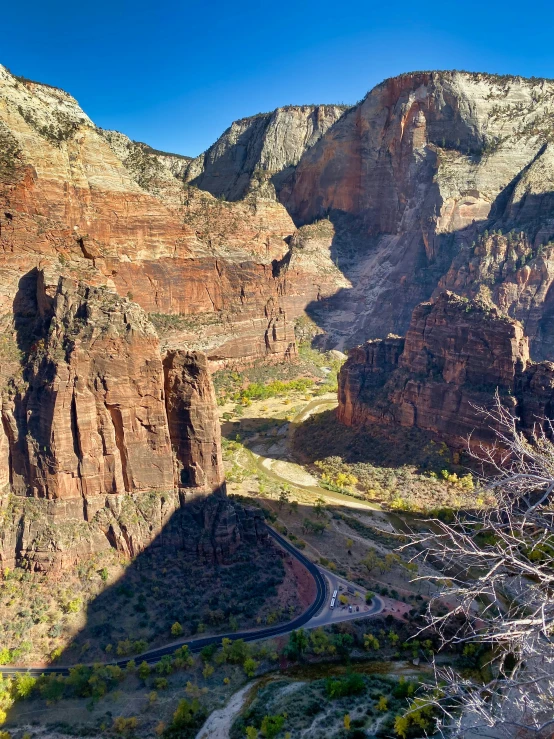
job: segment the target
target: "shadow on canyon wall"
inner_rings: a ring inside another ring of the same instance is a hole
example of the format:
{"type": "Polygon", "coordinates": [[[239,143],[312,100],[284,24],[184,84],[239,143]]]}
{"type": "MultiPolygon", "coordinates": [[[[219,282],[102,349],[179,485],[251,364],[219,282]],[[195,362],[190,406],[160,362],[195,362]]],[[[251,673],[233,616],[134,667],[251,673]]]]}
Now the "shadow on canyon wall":
{"type": "MultiPolygon", "coordinates": [[[[450,289],[470,297],[477,293],[480,283],[487,285],[497,299],[502,282],[512,279],[514,287],[505,291],[511,304],[510,315],[523,322],[529,335],[532,354],[537,361],[554,358],[554,287],[548,286],[544,298],[540,295],[535,306],[532,297],[517,300],[518,279],[505,267],[479,277],[477,263],[484,263],[484,255],[475,256],[473,245],[487,232],[501,231],[504,235],[514,232],[532,246],[533,258],[540,256],[539,247],[554,241],[554,190],[540,195],[527,193],[515,205],[511,198],[526,169],[495,198],[488,218],[451,232],[438,234],[426,233],[423,220],[408,232],[374,233],[374,227],[362,218],[340,211],[332,210],[322,215],[331,221],[335,232],[331,246],[331,259],[353,286],[312,302],[306,309],[306,314],[327,333],[315,338],[315,344],[321,348],[348,348],[372,338],[384,338],[390,333],[404,335],[408,328],[413,310],[420,302],[428,300],[440,289],[450,289]],[[449,281],[445,278],[450,269],[452,274],[449,281]]],[[[537,263],[537,271],[547,278],[546,271],[537,263]]]]}
{"type": "MultiPolygon", "coordinates": [[[[239,503],[215,493],[207,497],[199,496],[174,511],[157,534],[152,536],[152,522],[136,513],[120,516],[119,542],[109,531],[105,536],[113,546],[113,559],[122,558],[127,564],[124,574],[115,582],[107,583],[110,550],[80,560],[74,571],[85,586],[85,592],[89,587],[99,592],[87,605],[83,625],[55,662],[61,665],[101,662],[130,658],[137,653],[200,633],[227,633],[233,631],[233,618],[241,628],[254,628],[256,615],[268,599],[274,596],[285,575],[282,560],[261,524],[264,518],[260,510],[254,514],[239,503]],[[171,627],[176,621],[182,625],[182,636],[171,635],[171,627]]],[[[52,624],[49,636],[59,636],[75,616],[69,615],[52,624]]],[[[79,599],[79,591],[71,595],[79,599]]]]}

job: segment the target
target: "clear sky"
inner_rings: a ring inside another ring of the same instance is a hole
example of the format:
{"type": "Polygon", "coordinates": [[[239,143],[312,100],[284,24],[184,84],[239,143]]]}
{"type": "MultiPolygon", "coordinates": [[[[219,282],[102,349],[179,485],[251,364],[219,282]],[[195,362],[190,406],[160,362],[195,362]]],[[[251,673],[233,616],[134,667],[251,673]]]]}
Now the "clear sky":
{"type": "Polygon", "coordinates": [[[236,0],[232,3],[218,0],[27,0],[3,3],[1,16],[0,62],[17,74],[61,87],[74,95],[97,125],[118,130],[160,149],[194,156],[208,147],[233,120],[288,104],[317,103],[354,103],[384,78],[411,70],[456,69],[554,77],[554,1],[536,0],[532,2],[432,0],[380,2],[350,0],[274,1],[236,0]]]}

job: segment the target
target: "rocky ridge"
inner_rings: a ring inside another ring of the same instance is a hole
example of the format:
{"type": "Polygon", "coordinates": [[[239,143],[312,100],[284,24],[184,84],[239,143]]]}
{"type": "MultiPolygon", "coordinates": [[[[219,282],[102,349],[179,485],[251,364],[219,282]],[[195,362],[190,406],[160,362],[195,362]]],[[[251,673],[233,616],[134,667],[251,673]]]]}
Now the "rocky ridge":
{"type": "Polygon", "coordinates": [[[310,149],[343,114],[347,107],[338,105],[296,106],[290,105],[264,114],[260,114],[235,121],[209,149],[187,165],[184,175],[185,180],[216,196],[235,201],[251,194],[274,198],[305,152],[310,149]]]}
{"type": "Polygon", "coordinates": [[[337,227],[332,254],[353,287],[339,292],[313,313],[331,334],[330,343],[356,344],[368,338],[406,332],[414,306],[447,288],[473,298],[481,285],[488,287],[500,308],[525,324],[534,358],[547,358],[554,345],[550,336],[552,265],[551,237],[554,233],[552,144],[554,81],[458,72],[407,73],[379,84],[358,105],[350,109],[302,157],[289,183],[280,191],[280,197],[297,224],[328,216],[337,227]]]}
{"type": "Polygon", "coordinates": [[[338,418],[348,426],[360,426],[371,422],[417,428],[430,432],[456,449],[465,449],[494,444],[499,427],[492,418],[483,414],[482,409],[492,409],[496,392],[502,405],[519,418],[521,429],[530,433],[541,427],[548,431],[546,419],[554,417],[554,362],[533,363],[529,359],[528,341],[521,324],[480,299],[471,301],[446,291],[434,299],[416,306],[406,338],[393,337],[373,340],[352,350],[340,373],[338,418]]]}
{"type": "MultiPolygon", "coordinates": [[[[188,484],[217,487],[220,459],[209,428],[214,418],[207,384],[194,385],[212,367],[295,357],[294,319],[306,311],[327,333],[327,345],[341,346],[408,330],[408,340],[377,340],[352,353],[341,386],[341,413],[348,424],[372,418],[426,428],[459,444],[477,424],[471,404],[488,398],[497,385],[508,403],[515,402],[525,425],[551,410],[549,363],[529,364],[529,348],[534,359],[550,358],[554,349],[552,277],[554,250],[551,81],[453,72],[413,73],[385,81],[348,111],[336,106],[295,106],[236,122],[202,158],[190,161],[155,151],[116,132],[100,131],[66,92],[16,77],[0,66],[0,373],[3,385],[3,432],[0,436],[0,483],[16,492],[17,511],[28,495],[52,517],[87,525],[101,512],[135,506],[165,485],[171,490],[152,510],[155,521],[167,520],[188,484]],[[472,300],[463,309],[439,296],[448,288],[472,300]],[[427,310],[417,305],[430,299],[443,308],[427,310]]],[[[27,518],[13,518],[7,496],[9,552],[74,551],[76,544],[58,546],[59,533],[39,541],[27,518]]],[[[101,532],[100,539],[131,549],[129,535],[101,532]]]]}
{"type": "Polygon", "coordinates": [[[75,100],[61,90],[18,79],[0,67],[0,267],[4,276],[0,299],[1,328],[8,331],[22,276],[38,268],[116,290],[121,296],[131,295],[146,311],[162,318],[173,316],[183,319],[187,330],[172,333],[168,346],[186,346],[207,351],[216,363],[246,362],[261,358],[278,359],[294,354],[293,314],[288,309],[300,311],[322,291],[328,295],[336,288],[326,275],[287,270],[290,254],[288,242],[296,230],[284,207],[272,199],[262,197],[239,203],[225,203],[179,180],[181,160],[158,153],[115,132],[100,131],[81,110],[75,100]]]}

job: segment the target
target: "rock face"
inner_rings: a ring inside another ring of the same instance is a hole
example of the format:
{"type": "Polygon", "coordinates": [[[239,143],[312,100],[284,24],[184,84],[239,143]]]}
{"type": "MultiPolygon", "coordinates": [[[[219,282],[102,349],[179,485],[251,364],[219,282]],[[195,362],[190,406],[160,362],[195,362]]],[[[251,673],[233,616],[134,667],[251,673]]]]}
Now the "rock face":
{"type": "MultiPolygon", "coordinates": [[[[222,486],[221,460],[207,368],[292,358],[296,354],[293,320],[307,312],[327,333],[327,344],[338,348],[382,336],[352,353],[341,378],[341,417],[350,424],[371,418],[427,428],[459,445],[474,427],[479,440],[490,440],[471,404],[486,404],[495,386],[520,414],[525,429],[552,410],[552,364],[530,365],[524,329],[534,359],[554,358],[554,166],[551,113],[554,82],[452,72],[409,74],[383,82],[350,110],[335,106],[290,107],[236,122],[204,156],[193,160],[155,151],[114,131],[100,131],[66,92],[16,77],[0,66],[0,378],[3,386],[0,456],[3,556],[47,567],[112,545],[130,553],[157,537],[191,491],[215,491],[222,486]],[[390,333],[406,333],[406,340],[382,338],[390,333]],[[450,289],[471,301],[440,295],[450,289]]],[[[232,516],[220,500],[210,534],[211,549],[222,530],[221,553],[234,541],[232,516]]]]}
{"type": "Polygon", "coordinates": [[[406,332],[414,306],[447,288],[472,298],[483,285],[501,309],[524,323],[534,358],[553,356],[554,336],[551,329],[553,256],[550,240],[554,233],[552,127],[553,81],[455,72],[411,73],[387,80],[373,89],[360,104],[349,110],[301,158],[290,181],[281,189],[280,198],[299,225],[328,215],[336,228],[332,257],[353,285],[313,310],[318,321],[331,333],[331,343],[355,344],[370,338],[406,332]]]}
{"type": "Polygon", "coordinates": [[[2,402],[2,476],[6,519],[20,511],[3,530],[3,561],[28,560],[41,567],[61,565],[87,553],[112,545],[133,555],[158,535],[166,521],[189,495],[225,494],[217,408],[206,357],[199,352],[175,351],[162,360],[157,333],[140,306],[108,290],[61,278],[55,288],[43,273],[36,276],[36,312],[27,311],[27,321],[21,315],[16,337],[24,353],[22,378],[10,380],[2,402]],[[152,513],[127,535],[121,525],[130,509],[140,510],[148,503],[152,513]],[[59,539],[53,524],[57,519],[73,529],[69,543],[59,539]],[[17,497],[36,499],[35,507],[42,515],[30,515],[31,510],[17,497]],[[83,525],[88,535],[77,535],[83,525]]]}
{"type": "Polygon", "coordinates": [[[370,421],[418,428],[431,432],[456,448],[492,443],[495,439],[495,425],[478,410],[490,407],[496,389],[504,406],[521,419],[521,428],[528,432],[552,417],[554,394],[554,364],[546,361],[535,365],[529,361],[528,342],[520,323],[500,313],[497,308],[479,301],[469,301],[446,291],[432,301],[417,306],[405,339],[393,338],[371,341],[351,351],[339,377],[339,419],[347,425],[361,425],[370,421]]]}
{"type": "Polygon", "coordinates": [[[305,311],[328,333],[327,345],[339,347],[407,330],[415,306],[447,289],[473,299],[483,290],[501,311],[523,322],[534,360],[554,357],[554,246],[552,123],[550,112],[554,89],[552,81],[454,72],[413,73],[387,80],[370,92],[360,104],[346,110],[338,106],[293,106],[236,122],[203,156],[194,160],[157,152],[118,133],[98,130],[69,95],[53,88],[21,80],[0,67],[0,267],[3,271],[0,316],[9,318],[20,278],[34,267],[52,270],[129,295],[156,318],[164,347],[200,349],[217,365],[294,356],[293,321],[305,311]],[[209,192],[234,201],[220,201],[209,192]]]}
{"type": "Polygon", "coordinates": [[[192,161],[185,170],[185,179],[198,187],[211,193],[217,197],[224,197],[229,200],[237,200],[252,192],[273,197],[306,151],[315,144],[342,115],[346,107],[334,105],[314,106],[289,106],[277,109],[270,113],[261,114],[235,121],[207,151],[192,161]]]}
{"type": "Polygon", "coordinates": [[[53,299],[53,313],[46,337],[37,342],[29,359],[28,378],[29,388],[16,407],[17,416],[26,421],[18,440],[25,462],[21,470],[15,470],[13,485],[17,492],[44,498],[90,498],[98,495],[172,488],[174,483],[171,446],[164,401],[163,372],[157,335],[139,306],[99,288],[73,284],[63,278],[53,299]]]}
{"type": "Polygon", "coordinates": [[[98,133],[107,141],[113,151],[137,183],[146,190],[153,193],[165,195],[172,190],[176,191],[180,189],[176,180],[182,178],[191,161],[190,157],[160,152],[141,142],[135,142],[120,132],[109,130],[97,129],[98,133]]]}
{"type": "Polygon", "coordinates": [[[176,482],[184,487],[195,487],[217,489],[224,483],[223,466],[219,433],[219,423],[215,393],[208,369],[206,356],[199,352],[169,351],[164,360],[165,397],[170,436],[175,454],[176,467],[175,476],[176,482]]]}
{"type": "Polygon", "coordinates": [[[246,362],[264,358],[281,359],[294,354],[294,333],[289,306],[298,312],[317,297],[322,282],[328,294],[335,288],[326,277],[295,270],[288,276],[289,244],[296,228],[284,207],[272,199],[255,197],[244,203],[227,203],[182,182],[183,167],[188,160],[156,152],[115,132],[98,130],[70,95],[58,89],[16,78],[0,66],[0,267],[3,277],[0,299],[1,329],[9,328],[15,298],[21,292],[19,281],[35,268],[117,290],[121,296],[130,296],[148,312],[164,319],[172,315],[185,320],[187,331],[174,334],[164,346],[205,350],[219,363],[246,362]]]}

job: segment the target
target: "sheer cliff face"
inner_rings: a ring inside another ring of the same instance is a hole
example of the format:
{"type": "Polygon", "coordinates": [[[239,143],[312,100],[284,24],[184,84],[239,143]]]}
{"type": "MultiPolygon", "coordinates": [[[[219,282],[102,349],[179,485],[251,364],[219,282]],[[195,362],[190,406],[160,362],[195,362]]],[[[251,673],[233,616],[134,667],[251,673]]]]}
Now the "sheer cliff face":
{"type": "MultiPolygon", "coordinates": [[[[403,333],[408,327],[413,307],[445,287],[473,297],[481,283],[487,285],[501,308],[525,323],[535,357],[547,356],[540,349],[549,328],[540,318],[551,309],[552,253],[549,248],[538,254],[539,244],[546,244],[554,232],[554,170],[551,141],[554,82],[461,73],[408,74],[386,81],[371,91],[362,103],[346,112],[328,132],[302,156],[291,181],[283,188],[279,196],[297,223],[307,223],[328,214],[338,228],[332,251],[354,286],[333,299],[326,324],[335,338],[351,343],[392,332],[403,333]],[[503,255],[496,254],[497,246],[486,239],[492,230],[512,235],[503,255]],[[348,332],[340,328],[339,313],[350,317],[348,332]]],[[[554,340],[547,336],[554,351],[554,340]]]]}
{"type": "Polygon", "coordinates": [[[405,339],[393,338],[374,340],[352,350],[340,373],[339,384],[339,419],[348,426],[373,422],[413,427],[428,431],[457,448],[495,443],[494,419],[485,417],[478,409],[490,407],[496,389],[504,406],[520,418],[522,431],[531,431],[553,415],[554,404],[554,364],[547,362],[535,364],[529,362],[528,342],[521,324],[480,301],[469,301],[445,291],[432,302],[420,304],[415,310],[405,339]]]}
{"type": "Polygon", "coordinates": [[[344,106],[321,105],[317,106],[287,106],[266,114],[261,114],[235,121],[225,133],[204,153],[190,163],[185,172],[185,179],[218,197],[222,196],[229,200],[237,200],[251,193],[257,193],[267,197],[275,197],[275,193],[306,151],[311,148],[344,113],[344,106]]]}
{"type": "Polygon", "coordinates": [[[9,561],[43,551],[40,567],[57,562],[54,552],[64,548],[66,561],[72,561],[82,553],[113,545],[131,554],[149,543],[176,508],[191,494],[224,493],[224,480],[215,394],[204,355],[183,350],[174,352],[163,363],[157,333],[140,306],[102,287],[92,287],[63,277],[55,288],[42,273],[37,276],[36,310],[19,316],[17,338],[21,349],[22,375],[10,378],[3,393],[1,442],[3,494],[0,505],[7,510],[0,536],[0,556],[9,561]],[[123,508],[141,507],[144,498],[157,501],[151,521],[135,531],[133,545],[115,533],[113,516],[123,508]],[[90,538],[77,536],[69,543],[63,544],[54,522],[62,520],[76,528],[86,525],[90,538]],[[22,504],[14,501],[33,497],[44,520],[32,528],[33,514],[23,506],[19,520],[14,513],[22,504]],[[23,545],[18,539],[17,529],[32,526],[23,545]]]}
{"type": "Polygon", "coordinates": [[[163,363],[158,338],[154,328],[138,305],[103,288],[95,288],[63,278],[51,296],[42,275],[37,281],[39,310],[43,312],[42,325],[35,329],[41,337],[31,345],[23,378],[25,384],[15,398],[14,407],[19,434],[12,458],[22,451],[23,463],[21,470],[12,472],[15,487],[36,497],[54,498],[89,498],[93,496],[179,488],[197,488],[208,493],[220,489],[223,479],[219,429],[215,395],[205,355],[184,350],[172,352],[163,363]],[[177,407],[182,428],[168,422],[177,407]]]}

